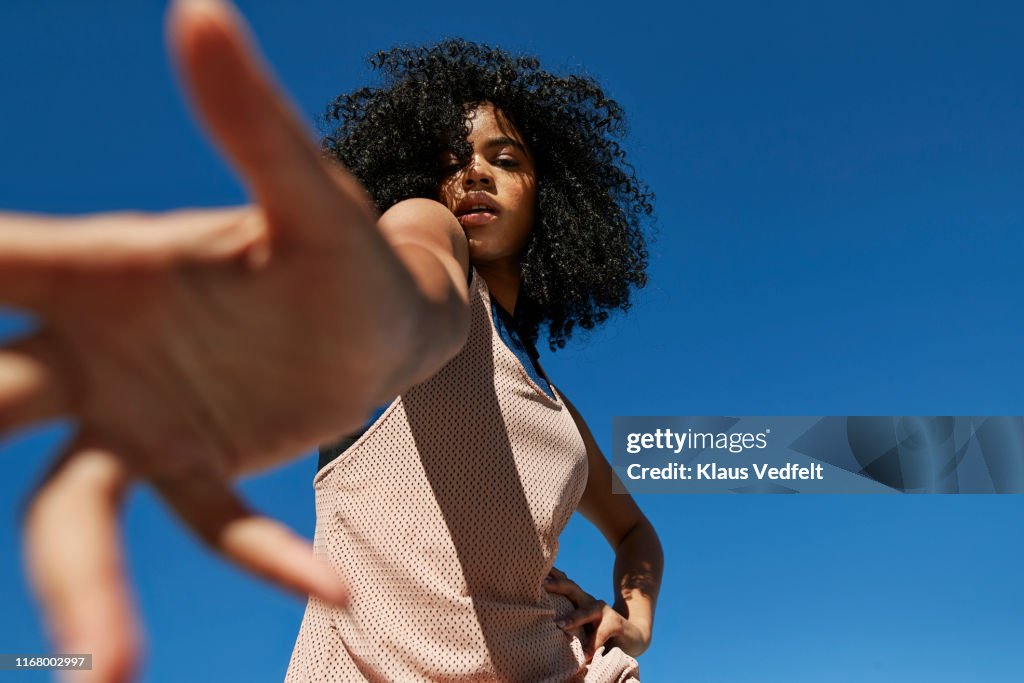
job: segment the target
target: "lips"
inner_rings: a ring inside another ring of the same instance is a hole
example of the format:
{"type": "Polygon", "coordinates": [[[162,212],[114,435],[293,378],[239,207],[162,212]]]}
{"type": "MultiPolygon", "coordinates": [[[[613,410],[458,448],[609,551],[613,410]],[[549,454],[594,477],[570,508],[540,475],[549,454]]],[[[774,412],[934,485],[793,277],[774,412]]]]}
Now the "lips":
{"type": "Polygon", "coordinates": [[[496,219],[496,214],[491,212],[474,212],[458,215],[457,219],[462,226],[467,227],[472,227],[484,225],[496,219]]]}
{"type": "Polygon", "coordinates": [[[476,192],[469,194],[460,202],[455,211],[456,218],[463,227],[474,227],[484,225],[496,219],[499,211],[497,204],[487,193],[476,192]]]}
{"type": "Polygon", "coordinates": [[[489,214],[493,215],[498,213],[499,209],[495,201],[488,194],[476,192],[468,194],[459,204],[454,213],[460,219],[464,216],[482,215],[489,214]]]}

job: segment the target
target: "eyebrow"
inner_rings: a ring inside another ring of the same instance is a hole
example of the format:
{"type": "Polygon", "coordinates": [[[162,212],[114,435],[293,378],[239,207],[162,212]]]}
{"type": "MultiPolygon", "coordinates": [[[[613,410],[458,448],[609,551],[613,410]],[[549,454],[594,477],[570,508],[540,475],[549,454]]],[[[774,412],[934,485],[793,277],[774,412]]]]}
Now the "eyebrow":
{"type": "Polygon", "coordinates": [[[507,136],[498,136],[500,137],[489,138],[484,144],[484,148],[487,149],[500,146],[511,146],[517,149],[525,155],[530,156],[523,144],[512,138],[507,136]]]}

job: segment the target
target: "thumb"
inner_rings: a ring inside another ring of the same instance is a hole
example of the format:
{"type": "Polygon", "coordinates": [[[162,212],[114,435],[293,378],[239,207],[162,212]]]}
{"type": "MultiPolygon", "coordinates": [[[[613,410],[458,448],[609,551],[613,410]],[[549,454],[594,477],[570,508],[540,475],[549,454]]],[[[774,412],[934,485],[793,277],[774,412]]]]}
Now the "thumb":
{"type": "Polygon", "coordinates": [[[174,0],[168,18],[168,42],[184,87],[198,116],[216,144],[240,173],[256,199],[272,217],[283,219],[288,225],[289,237],[321,239],[327,236],[310,234],[315,230],[325,231],[332,225],[337,232],[339,188],[350,189],[348,203],[356,204],[361,187],[349,173],[328,166],[311,140],[301,119],[274,80],[259,54],[242,17],[227,0],[174,0]],[[334,220],[316,220],[318,210],[330,215],[334,220]]]}

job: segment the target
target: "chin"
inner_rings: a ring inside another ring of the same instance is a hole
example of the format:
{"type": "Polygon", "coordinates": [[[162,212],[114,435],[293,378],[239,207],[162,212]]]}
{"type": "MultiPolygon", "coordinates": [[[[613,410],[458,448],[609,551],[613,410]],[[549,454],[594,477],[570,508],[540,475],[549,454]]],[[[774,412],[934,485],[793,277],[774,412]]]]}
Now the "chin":
{"type": "Polygon", "coordinates": [[[475,266],[496,266],[499,262],[518,261],[516,257],[517,252],[506,243],[484,238],[480,235],[468,231],[467,236],[469,259],[470,263],[475,266]]]}
{"type": "Polygon", "coordinates": [[[475,264],[488,262],[500,256],[492,246],[485,241],[481,240],[470,234],[467,237],[470,261],[475,264]]]}
{"type": "Polygon", "coordinates": [[[486,267],[492,265],[501,260],[501,256],[485,253],[479,253],[470,248],[469,257],[470,264],[476,267],[486,267]]]}

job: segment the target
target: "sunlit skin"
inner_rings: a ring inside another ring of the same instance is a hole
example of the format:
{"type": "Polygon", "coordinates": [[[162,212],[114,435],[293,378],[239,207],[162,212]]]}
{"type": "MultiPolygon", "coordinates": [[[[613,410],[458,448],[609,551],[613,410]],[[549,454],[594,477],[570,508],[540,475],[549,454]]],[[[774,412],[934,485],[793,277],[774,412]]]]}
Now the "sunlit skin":
{"type": "Polygon", "coordinates": [[[519,132],[499,108],[490,103],[483,103],[469,113],[470,132],[466,140],[473,146],[473,155],[466,166],[460,167],[453,153],[447,151],[441,159],[442,167],[451,171],[442,182],[439,198],[459,219],[467,236],[470,260],[500,305],[509,312],[514,311],[520,284],[521,254],[526,244],[535,219],[536,175],[533,156],[519,132]],[[486,197],[495,205],[496,213],[481,224],[475,224],[472,218],[459,215],[459,205],[468,197],[472,202],[475,197],[486,197]]]}

